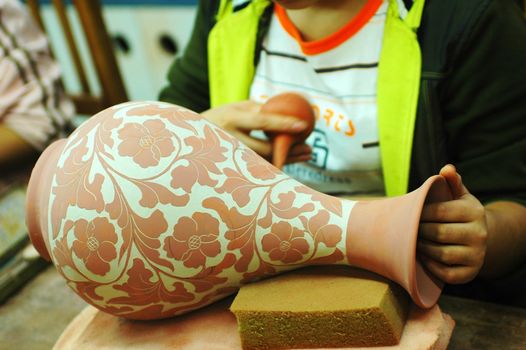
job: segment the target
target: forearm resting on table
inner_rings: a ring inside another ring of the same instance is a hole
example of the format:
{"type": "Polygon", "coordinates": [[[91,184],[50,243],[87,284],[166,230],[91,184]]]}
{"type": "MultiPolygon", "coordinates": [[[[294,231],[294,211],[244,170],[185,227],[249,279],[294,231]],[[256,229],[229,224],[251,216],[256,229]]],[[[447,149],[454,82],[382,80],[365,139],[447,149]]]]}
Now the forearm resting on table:
{"type": "Polygon", "coordinates": [[[488,234],[486,255],[484,264],[480,272],[480,276],[487,279],[502,277],[520,267],[526,260],[526,207],[518,203],[506,201],[498,201],[485,205],[486,211],[486,219],[488,234]]]}
{"type": "Polygon", "coordinates": [[[31,145],[15,132],[10,129],[4,125],[0,125],[0,168],[4,168],[2,167],[13,164],[37,153],[36,149],[31,146],[31,145]]]}

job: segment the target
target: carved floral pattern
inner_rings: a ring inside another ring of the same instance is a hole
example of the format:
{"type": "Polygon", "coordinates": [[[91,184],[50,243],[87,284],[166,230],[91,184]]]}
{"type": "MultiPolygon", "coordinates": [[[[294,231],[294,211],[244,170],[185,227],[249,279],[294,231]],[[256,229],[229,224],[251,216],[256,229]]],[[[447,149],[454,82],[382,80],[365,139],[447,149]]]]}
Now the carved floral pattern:
{"type": "Polygon", "coordinates": [[[197,267],[205,265],[206,257],[216,257],[220,252],[220,244],[218,240],[219,228],[219,221],[207,213],[200,213],[198,212],[193,214],[191,218],[187,217],[182,217],[174,227],[173,235],[165,239],[165,249],[170,257],[183,261],[185,266],[190,267],[197,267]]]}
{"type": "Polygon", "coordinates": [[[344,257],[346,218],[351,210],[332,198],[317,193],[289,178],[228,134],[189,110],[165,103],[131,102],[109,108],[93,117],[70,136],[62,151],[53,179],[48,217],[52,228],[47,236],[54,262],[71,287],[88,302],[105,311],[123,317],[143,319],[168,317],[201,307],[236,291],[240,284],[304,264],[315,263],[340,263],[344,257]]]}
{"type": "Polygon", "coordinates": [[[264,236],[262,240],[262,246],[264,251],[269,253],[269,257],[273,260],[277,260],[287,264],[295,263],[303,259],[304,255],[308,253],[310,249],[310,247],[306,239],[304,238],[305,232],[294,227],[287,222],[282,221],[272,225],[270,233],[264,236]]]}
{"type": "Polygon", "coordinates": [[[257,154],[253,152],[245,151],[242,156],[242,160],[246,162],[246,167],[251,176],[257,179],[264,180],[270,180],[275,179],[279,172],[278,169],[274,167],[271,163],[267,162],[261,162],[261,158],[257,154]]]}
{"type": "Polygon", "coordinates": [[[56,185],[52,189],[53,194],[61,200],[53,201],[51,205],[53,214],[52,217],[52,232],[57,233],[59,232],[60,221],[64,218],[69,207],[75,207],[94,210],[100,213],[104,210],[104,201],[101,188],[104,179],[102,174],[96,174],[89,176],[92,169],[92,157],[86,161],[82,160],[89,155],[89,150],[86,137],[76,146],[75,151],[71,153],[71,156],[66,158],[63,167],[63,171],[58,171],[55,177],[56,185]]]}
{"type": "Polygon", "coordinates": [[[216,164],[226,161],[226,157],[223,153],[227,150],[221,144],[220,140],[208,125],[203,128],[204,134],[200,137],[194,136],[190,136],[185,139],[185,143],[193,150],[186,156],[180,157],[188,162],[186,165],[174,166],[172,173],[172,177],[171,186],[175,188],[182,188],[185,192],[190,193],[192,186],[196,183],[206,186],[214,186],[218,183],[211,175],[215,174],[219,176],[220,172],[216,164]]]}
{"type": "Polygon", "coordinates": [[[104,275],[110,270],[110,262],[117,257],[115,245],[117,242],[117,237],[114,226],[105,218],[95,218],[91,221],[87,221],[82,219],[78,220],[73,224],[75,240],[73,243],[72,249],[76,256],[82,259],[87,269],[98,275],[104,275]]]}
{"type": "Polygon", "coordinates": [[[187,291],[183,283],[177,282],[173,283],[171,290],[168,290],[167,286],[158,279],[151,270],[146,268],[144,262],[140,259],[134,259],[132,266],[127,272],[128,280],[121,285],[115,285],[115,290],[120,290],[125,292],[127,296],[112,298],[109,303],[129,305],[149,305],[161,302],[188,302],[195,299],[195,295],[187,291]]]}
{"type": "Polygon", "coordinates": [[[161,158],[169,155],[175,150],[171,140],[171,134],[164,125],[164,123],[158,120],[146,120],[144,124],[134,123],[129,123],[123,128],[119,130],[119,137],[122,141],[118,148],[120,156],[128,156],[132,157],[134,161],[144,168],[158,165],[161,158]]]}

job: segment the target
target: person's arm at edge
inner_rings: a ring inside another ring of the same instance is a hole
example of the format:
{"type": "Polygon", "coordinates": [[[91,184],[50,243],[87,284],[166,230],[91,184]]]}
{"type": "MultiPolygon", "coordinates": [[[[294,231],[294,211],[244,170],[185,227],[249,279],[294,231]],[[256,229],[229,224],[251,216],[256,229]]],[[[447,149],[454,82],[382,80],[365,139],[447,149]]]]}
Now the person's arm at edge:
{"type": "Polygon", "coordinates": [[[9,165],[10,165],[18,160],[27,158],[35,155],[39,152],[30,144],[18,134],[9,128],[4,125],[0,124],[0,170],[9,165]]]}

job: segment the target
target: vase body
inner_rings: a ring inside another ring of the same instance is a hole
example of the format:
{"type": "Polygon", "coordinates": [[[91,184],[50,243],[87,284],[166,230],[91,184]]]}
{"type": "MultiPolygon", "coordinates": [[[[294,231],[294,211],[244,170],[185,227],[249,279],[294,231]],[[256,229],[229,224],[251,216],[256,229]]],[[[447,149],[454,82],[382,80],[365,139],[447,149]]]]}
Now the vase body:
{"type": "Polygon", "coordinates": [[[322,194],[290,178],[224,131],[193,112],[178,106],[157,102],[130,102],[111,107],[90,118],[67,139],[57,141],[45,150],[34,169],[29,183],[27,202],[27,222],[32,242],[43,257],[51,260],[72,289],[90,304],[114,315],[135,319],[153,319],[169,317],[202,307],[235,292],[241,284],[307,265],[320,264],[350,264],[374,271],[394,280],[403,286],[419,306],[430,307],[437,301],[441,287],[418,263],[415,256],[418,225],[423,202],[449,199],[449,190],[441,176],[432,177],[419,189],[405,196],[369,202],[354,202],[322,194]]]}

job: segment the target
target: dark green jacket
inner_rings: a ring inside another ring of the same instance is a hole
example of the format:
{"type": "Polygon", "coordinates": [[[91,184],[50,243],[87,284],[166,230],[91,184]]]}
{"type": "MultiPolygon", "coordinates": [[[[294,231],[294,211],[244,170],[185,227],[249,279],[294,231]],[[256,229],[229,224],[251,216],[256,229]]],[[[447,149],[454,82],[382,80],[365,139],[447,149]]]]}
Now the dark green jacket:
{"type": "MultiPolygon", "coordinates": [[[[436,174],[441,167],[448,162],[456,165],[468,189],[483,201],[509,199],[526,204],[526,88],[526,23],[521,11],[513,0],[427,0],[418,36],[422,51],[422,77],[415,129],[409,190],[417,188],[431,175],[436,174]]],[[[219,1],[201,0],[199,7],[195,27],[189,44],[183,56],[174,63],[168,75],[170,84],[161,93],[161,100],[179,104],[199,112],[209,109],[207,54],[207,43],[208,33],[215,23],[214,17],[219,1]]],[[[271,11],[267,11],[260,22],[260,39],[264,37],[268,27],[271,11]]]]}
{"type": "MultiPolygon", "coordinates": [[[[418,36],[422,52],[422,75],[412,154],[412,163],[409,190],[416,188],[428,177],[437,173],[445,163],[455,164],[467,188],[483,202],[500,199],[507,199],[526,204],[526,21],[515,0],[427,0],[418,36]]],[[[199,113],[210,107],[209,97],[207,57],[207,40],[209,31],[215,24],[214,17],[219,1],[201,0],[194,30],[189,44],[183,56],[175,61],[169,73],[169,84],[160,94],[162,100],[185,106],[199,113]]],[[[510,291],[505,281],[491,284],[478,280],[464,287],[459,292],[499,301],[510,296],[502,291],[510,291]]],[[[268,27],[271,11],[267,11],[260,21],[259,39],[262,40],[268,27]]],[[[513,288],[521,295],[520,288],[513,288]]]]}

